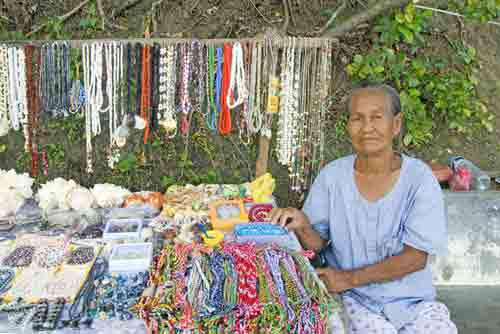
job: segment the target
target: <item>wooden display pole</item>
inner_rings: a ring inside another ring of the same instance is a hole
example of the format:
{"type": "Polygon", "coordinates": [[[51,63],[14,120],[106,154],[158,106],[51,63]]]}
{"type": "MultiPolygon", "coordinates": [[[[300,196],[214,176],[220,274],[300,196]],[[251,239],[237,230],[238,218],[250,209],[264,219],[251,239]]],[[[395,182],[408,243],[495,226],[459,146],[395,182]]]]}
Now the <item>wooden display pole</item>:
{"type": "Polygon", "coordinates": [[[269,155],[270,145],[271,140],[267,137],[261,135],[259,138],[259,148],[258,155],[256,163],[256,177],[258,177],[263,175],[267,172],[268,166],[269,155]]]}

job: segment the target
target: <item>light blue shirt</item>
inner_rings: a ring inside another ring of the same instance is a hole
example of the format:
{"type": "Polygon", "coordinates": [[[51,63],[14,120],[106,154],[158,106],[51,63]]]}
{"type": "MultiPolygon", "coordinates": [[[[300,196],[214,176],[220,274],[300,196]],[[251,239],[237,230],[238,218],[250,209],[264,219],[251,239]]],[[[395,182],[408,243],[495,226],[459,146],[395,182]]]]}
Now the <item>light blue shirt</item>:
{"type": "MultiPolygon", "coordinates": [[[[303,210],[323,239],[330,241],[327,251],[328,264],[340,270],[352,270],[378,263],[401,252],[405,244],[433,255],[445,253],[447,248],[447,224],[442,191],[430,168],[422,161],[402,155],[402,165],[399,178],[391,191],[375,202],[368,201],[358,191],[354,174],[354,164],[356,156],[352,155],[331,162],[321,171],[315,180],[305,203],[303,210]]],[[[347,291],[343,295],[353,298],[369,309],[384,316],[398,329],[415,319],[422,305],[421,301],[433,301],[435,297],[435,290],[432,284],[432,275],[429,255],[425,269],[408,275],[400,279],[385,283],[374,283],[347,291]]]]}

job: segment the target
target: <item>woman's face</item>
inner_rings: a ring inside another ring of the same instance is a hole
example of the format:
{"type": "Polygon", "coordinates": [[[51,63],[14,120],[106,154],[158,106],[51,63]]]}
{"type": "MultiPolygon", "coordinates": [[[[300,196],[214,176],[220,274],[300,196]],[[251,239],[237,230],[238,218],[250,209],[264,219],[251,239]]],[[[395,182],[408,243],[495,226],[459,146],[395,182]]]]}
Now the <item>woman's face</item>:
{"type": "Polygon", "coordinates": [[[348,121],[348,131],[352,141],[353,146],[357,154],[364,155],[376,155],[392,149],[392,143],[394,138],[399,135],[401,128],[401,114],[394,116],[390,108],[389,99],[383,91],[376,89],[360,89],[352,96],[351,103],[350,113],[348,121]]]}

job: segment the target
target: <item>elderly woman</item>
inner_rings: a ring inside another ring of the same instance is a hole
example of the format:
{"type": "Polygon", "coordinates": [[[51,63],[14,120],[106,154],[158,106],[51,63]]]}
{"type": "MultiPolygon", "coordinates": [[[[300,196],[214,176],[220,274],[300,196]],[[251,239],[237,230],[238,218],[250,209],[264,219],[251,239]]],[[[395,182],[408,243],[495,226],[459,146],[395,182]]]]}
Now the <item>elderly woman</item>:
{"type": "Polygon", "coordinates": [[[291,208],[273,210],[271,216],[273,222],[295,231],[304,248],[319,252],[326,249],[329,267],[318,269],[318,274],[331,292],[341,293],[349,323],[348,333],[383,334],[447,334],[457,333],[457,329],[450,319],[447,306],[435,301],[436,292],[432,284],[430,256],[444,252],[447,247],[447,227],[442,192],[438,183],[429,167],[422,161],[394,152],[393,141],[399,134],[402,126],[401,104],[398,92],[388,85],[370,85],[355,89],[350,96],[348,104],[349,113],[348,130],[356,154],[333,161],[324,168],[315,180],[302,210],[291,208]]]}

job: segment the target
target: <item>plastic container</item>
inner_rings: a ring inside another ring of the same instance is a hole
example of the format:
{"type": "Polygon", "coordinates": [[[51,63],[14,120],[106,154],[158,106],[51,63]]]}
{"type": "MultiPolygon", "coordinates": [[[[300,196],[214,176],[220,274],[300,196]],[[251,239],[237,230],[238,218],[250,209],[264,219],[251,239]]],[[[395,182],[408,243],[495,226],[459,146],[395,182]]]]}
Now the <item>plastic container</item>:
{"type": "Polygon", "coordinates": [[[453,170],[455,172],[461,168],[465,168],[470,172],[471,176],[471,190],[482,191],[489,190],[491,183],[490,176],[483,171],[472,162],[460,156],[456,157],[452,157],[449,162],[450,166],[453,170]]]}

